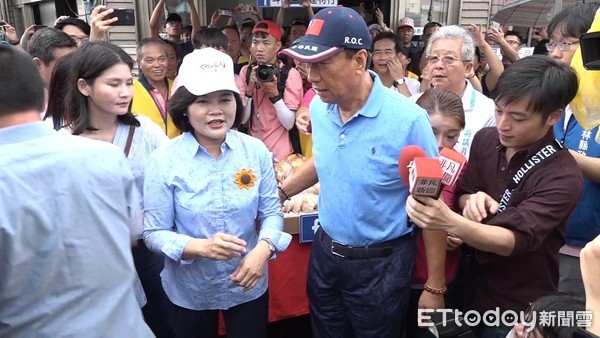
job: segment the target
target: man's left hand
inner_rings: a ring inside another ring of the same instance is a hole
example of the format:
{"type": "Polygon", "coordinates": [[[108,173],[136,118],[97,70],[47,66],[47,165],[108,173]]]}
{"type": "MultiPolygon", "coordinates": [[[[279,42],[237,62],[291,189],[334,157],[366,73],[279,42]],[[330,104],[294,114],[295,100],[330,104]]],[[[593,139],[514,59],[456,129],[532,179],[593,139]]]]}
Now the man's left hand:
{"type": "Polygon", "coordinates": [[[454,224],[453,219],[456,215],[442,200],[429,197],[417,197],[418,200],[411,195],[407,198],[406,206],[406,210],[412,222],[423,229],[432,230],[438,230],[451,231],[450,227],[454,224]]]}
{"type": "Polygon", "coordinates": [[[405,71],[398,57],[395,57],[389,60],[388,59],[387,65],[391,76],[394,81],[405,78],[404,77],[404,73],[405,71]]]}
{"type": "Polygon", "coordinates": [[[262,91],[270,97],[274,97],[279,95],[278,88],[277,89],[278,80],[276,76],[274,76],[272,81],[270,82],[257,82],[257,83],[262,91]]]}

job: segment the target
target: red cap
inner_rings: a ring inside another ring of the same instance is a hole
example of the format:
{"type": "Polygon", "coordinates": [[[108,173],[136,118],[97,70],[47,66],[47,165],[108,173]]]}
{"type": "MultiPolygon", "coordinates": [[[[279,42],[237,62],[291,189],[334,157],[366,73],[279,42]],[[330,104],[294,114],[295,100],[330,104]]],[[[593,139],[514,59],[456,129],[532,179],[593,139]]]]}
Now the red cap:
{"type": "Polygon", "coordinates": [[[253,27],[252,33],[259,32],[264,32],[269,34],[274,37],[277,41],[281,41],[282,35],[282,31],[281,27],[274,22],[269,20],[262,20],[255,24],[254,29],[253,27]],[[264,26],[264,25],[268,26],[266,28],[262,27],[258,27],[260,26],[264,26]]]}

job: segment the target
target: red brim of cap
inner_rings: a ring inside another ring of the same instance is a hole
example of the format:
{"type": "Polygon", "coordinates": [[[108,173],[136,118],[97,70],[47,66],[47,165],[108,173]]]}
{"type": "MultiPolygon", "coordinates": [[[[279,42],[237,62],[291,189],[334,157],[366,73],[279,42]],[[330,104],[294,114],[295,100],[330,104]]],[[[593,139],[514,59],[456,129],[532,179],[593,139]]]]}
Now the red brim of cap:
{"type": "Polygon", "coordinates": [[[321,46],[315,44],[317,48],[316,52],[310,49],[299,49],[294,46],[280,51],[278,55],[285,55],[290,57],[298,61],[306,63],[316,63],[324,60],[334,56],[344,50],[342,48],[321,46]]]}
{"type": "Polygon", "coordinates": [[[414,28],[414,27],[410,25],[406,24],[402,24],[397,27],[400,28],[407,27],[415,29],[414,28]]]}
{"type": "Polygon", "coordinates": [[[281,35],[275,34],[268,29],[264,28],[257,28],[255,27],[252,32],[263,32],[268,34],[274,37],[277,41],[281,41],[281,35]]]}

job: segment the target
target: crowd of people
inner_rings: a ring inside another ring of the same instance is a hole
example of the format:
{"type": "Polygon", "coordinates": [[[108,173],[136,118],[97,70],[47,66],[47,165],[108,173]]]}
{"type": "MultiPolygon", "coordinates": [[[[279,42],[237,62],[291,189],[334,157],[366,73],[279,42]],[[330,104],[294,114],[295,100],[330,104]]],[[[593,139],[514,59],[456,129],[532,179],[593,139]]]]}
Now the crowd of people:
{"type": "Polygon", "coordinates": [[[569,107],[580,89],[577,74],[571,67],[582,34],[588,32],[600,7],[600,2],[586,2],[559,12],[534,41],[544,49],[520,60],[518,52],[525,42],[516,30],[426,23],[420,44],[414,42],[415,21],[403,17],[392,31],[380,8],[369,14],[363,8],[323,8],[315,13],[309,1],[300,2],[307,16],[283,23],[291,1],[283,1],[275,21],[263,19],[257,6],[237,6],[228,14],[215,10],[208,25],[203,27],[192,0],[188,0],[191,25],[184,27],[181,15],[172,12],[163,19],[165,0],[159,0],[149,21],[151,36],[140,40],[136,53],[139,76],[133,77],[135,62],[122,48],[103,40],[115,21],[110,7],[94,7],[89,24],[77,18],[58,18],[53,27],[30,26],[21,36],[4,21],[5,42],[0,45],[0,77],[4,85],[0,94],[0,337],[218,337],[221,317],[229,337],[266,337],[268,317],[268,261],[285,251],[293,237],[283,230],[282,203],[319,182],[319,226],[312,245],[308,268],[307,294],[314,337],[435,337],[422,317],[423,310],[523,313],[525,317],[491,325],[481,321],[465,328],[475,337],[600,337],[600,272],[600,145],[594,141],[598,128],[584,129],[569,107]],[[445,147],[469,159],[455,186],[445,186],[439,198],[410,195],[407,183],[399,175],[398,157],[404,148],[415,144],[434,159],[445,147]],[[273,165],[298,152],[309,159],[289,177],[278,182],[273,165]],[[256,17],[237,21],[235,16],[243,12],[256,17]],[[569,311],[571,322],[556,317],[569,311]],[[501,59],[492,49],[501,48],[501,59]]]}

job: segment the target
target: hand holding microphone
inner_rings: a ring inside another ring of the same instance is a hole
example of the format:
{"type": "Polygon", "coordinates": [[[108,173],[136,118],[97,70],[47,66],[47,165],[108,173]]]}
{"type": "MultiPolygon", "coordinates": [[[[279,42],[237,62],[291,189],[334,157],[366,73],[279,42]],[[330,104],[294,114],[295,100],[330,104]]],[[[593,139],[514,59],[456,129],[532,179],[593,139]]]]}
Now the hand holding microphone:
{"type": "Polygon", "coordinates": [[[411,195],[416,196],[426,196],[439,198],[444,186],[449,187],[453,186],[458,179],[467,160],[463,155],[453,150],[444,147],[440,152],[437,159],[428,158],[425,152],[418,146],[411,145],[404,148],[399,156],[398,163],[400,175],[403,181],[408,185],[411,195]]]}
{"type": "Polygon", "coordinates": [[[454,218],[459,216],[450,209],[439,197],[445,185],[450,186],[456,183],[462,169],[466,162],[466,158],[457,152],[444,148],[437,159],[427,158],[424,151],[416,146],[407,146],[400,155],[398,164],[401,177],[404,182],[409,185],[409,190],[411,194],[408,199],[406,205],[407,212],[412,221],[418,226],[425,229],[447,231],[449,227],[455,223],[454,218]]]}

